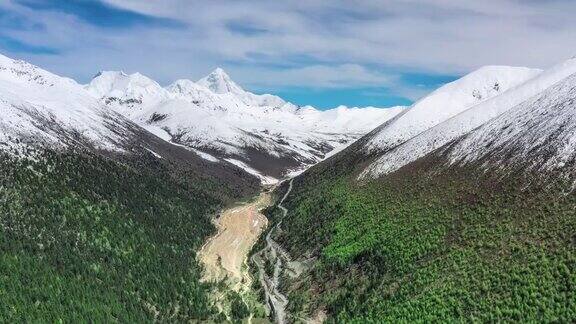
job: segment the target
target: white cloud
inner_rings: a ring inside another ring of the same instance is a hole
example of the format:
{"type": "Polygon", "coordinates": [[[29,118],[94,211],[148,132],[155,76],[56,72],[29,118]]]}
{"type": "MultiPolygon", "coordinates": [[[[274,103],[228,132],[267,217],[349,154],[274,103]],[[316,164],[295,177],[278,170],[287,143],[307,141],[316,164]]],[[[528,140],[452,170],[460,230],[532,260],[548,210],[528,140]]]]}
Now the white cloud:
{"type": "Polygon", "coordinates": [[[341,87],[384,85],[415,98],[422,90],[401,83],[393,71],[422,71],[460,74],[487,64],[519,65],[534,67],[546,67],[576,54],[576,21],[571,16],[576,10],[576,1],[464,0],[451,0],[279,1],[215,1],[165,0],[161,1],[105,0],[110,4],[145,14],[177,19],[189,25],[184,29],[151,29],[144,26],[123,30],[103,30],[89,25],[69,15],[33,11],[13,5],[11,10],[19,10],[30,18],[46,25],[46,32],[20,31],[17,36],[35,43],[48,44],[64,49],[60,56],[35,56],[32,61],[59,73],[85,80],[100,69],[123,69],[129,71],[140,71],[164,83],[181,77],[198,78],[217,66],[224,66],[239,83],[257,87],[294,86],[341,87]],[[266,32],[249,35],[234,32],[226,26],[231,22],[248,24],[266,32]]]}
{"type": "Polygon", "coordinates": [[[209,43],[216,45],[232,44],[220,49],[225,56],[242,57],[253,50],[276,55],[304,54],[323,60],[339,60],[349,63],[361,63],[395,64],[428,70],[442,70],[462,72],[486,64],[520,64],[543,67],[569,56],[576,50],[576,22],[570,17],[576,8],[575,1],[460,0],[328,1],[294,1],[272,2],[268,1],[214,2],[177,0],[149,2],[130,0],[107,0],[116,5],[149,14],[157,13],[186,21],[212,31],[207,34],[209,43]],[[234,19],[254,22],[272,33],[253,37],[238,37],[223,28],[225,21],[234,19]]]}
{"type": "Polygon", "coordinates": [[[259,68],[240,69],[234,70],[245,76],[243,80],[249,85],[260,88],[268,86],[283,87],[307,87],[330,88],[367,87],[382,87],[389,86],[395,83],[397,78],[390,75],[368,70],[361,65],[353,64],[344,64],[340,65],[314,65],[297,68],[278,70],[272,73],[268,70],[259,68]]]}

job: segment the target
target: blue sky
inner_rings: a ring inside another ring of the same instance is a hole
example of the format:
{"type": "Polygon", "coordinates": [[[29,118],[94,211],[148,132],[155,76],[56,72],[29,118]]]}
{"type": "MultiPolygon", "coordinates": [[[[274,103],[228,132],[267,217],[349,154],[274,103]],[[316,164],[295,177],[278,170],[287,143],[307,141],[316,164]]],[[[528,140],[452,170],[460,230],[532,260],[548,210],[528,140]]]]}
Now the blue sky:
{"type": "Polygon", "coordinates": [[[332,108],[344,104],[351,106],[365,107],[369,106],[382,107],[390,107],[400,105],[409,105],[413,102],[410,99],[390,93],[388,89],[384,88],[369,88],[365,87],[361,88],[325,89],[312,89],[306,88],[293,87],[289,88],[277,90],[276,94],[288,101],[301,105],[311,105],[315,107],[328,108],[332,108]]]}
{"type": "Polygon", "coordinates": [[[0,52],[11,57],[24,59],[58,74],[86,83],[99,70],[123,70],[127,72],[140,72],[165,85],[179,78],[199,79],[218,66],[224,68],[234,80],[248,90],[277,94],[298,104],[310,104],[324,109],[338,105],[383,107],[410,103],[441,85],[484,65],[513,65],[545,68],[576,54],[576,22],[571,16],[576,10],[576,1],[563,0],[543,1],[497,0],[366,0],[353,2],[347,0],[275,1],[254,0],[232,1],[165,0],[161,1],[115,0],[0,0],[0,52]]]}

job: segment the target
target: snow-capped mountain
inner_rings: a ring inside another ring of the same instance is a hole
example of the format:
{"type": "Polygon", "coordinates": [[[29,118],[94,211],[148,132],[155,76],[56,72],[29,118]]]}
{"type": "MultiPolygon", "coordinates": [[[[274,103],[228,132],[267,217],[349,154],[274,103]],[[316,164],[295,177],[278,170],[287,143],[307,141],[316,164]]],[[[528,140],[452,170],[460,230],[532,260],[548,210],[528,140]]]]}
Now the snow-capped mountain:
{"type": "Polygon", "coordinates": [[[89,87],[84,88],[97,99],[105,97],[105,103],[114,106],[118,112],[130,118],[138,116],[142,111],[142,107],[154,105],[168,98],[167,94],[163,88],[156,82],[138,73],[128,75],[123,72],[118,72],[104,71],[98,73],[93,79],[89,87]]]}
{"type": "Polygon", "coordinates": [[[106,150],[121,150],[130,130],[132,123],[118,114],[108,109],[86,92],[83,87],[71,79],[60,77],[23,61],[13,59],[0,55],[0,108],[2,112],[0,119],[0,143],[5,147],[16,149],[24,142],[32,143],[36,145],[46,145],[64,147],[78,144],[106,150]]]}
{"type": "MultiPolygon", "coordinates": [[[[282,220],[282,230],[273,238],[291,257],[291,262],[306,262],[312,271],[282,283],[288,293],[310,296],[307,306],[292,312],[300,315],[302,311],[313,313],[308,306],[322,299],[321,292],[330,289],[366,287],[366,277],[374,278],[371,285],[382,289],[361,298],[349,297],[350,320],[377,321],[387,316],[394,323],[399,312],[404,320],[418,307],[425,309],[430,300],[421,291],[435,292],[427,296],[445,295],[448,299],[462,292],[464,297],[477,293],[472,303],[464,305],[452,321],[475,317],[484,310],[487,319],[499,314],[505,301],[494,301],[504,286],[521,291],[532,278],[552,282],[549,286],[562,287],[553,296],[563,296],[565,274],[554,275],[556,264],[569,264],[574,255],[576,167],[576,58],[542,72],[535,71],[533,76],[499,94],[492,94],[493,79],[473,87],[458,87],[459,82],[452,84],[451,94],[442,89],[431,94],[441,100],[416,114],[423,102],[435,102],[426,98],[337,154],[307,170],[278,190],[278,194],[288,192],[281,204],[288,212],[282,220]],[[369,273],[360,280],[346,279],[344,285],[340,279],[356,269],[369,273]],[[491,98],[474,104],[473,93],[480,85],[491,98]],[[409,129],[398,128],[391,132],[409,113],[414,113],[409,129]],[[445,107],[461,111],[444,121],[439,116],[445,107]],[[412,280],[404,281],[408,275],[421,279],[407,290],[398,289],[398,282],[410,286],[412,280]],[[340,271],[324,260],[330,253],[336,262],[346,261],[340,271]],[[526,280],[518,280],[518,274],[510,275],[515,268],[526,274],[526,280]],[[370,299],[378,301],[366,307],[357,306],[370,299]],[[398,265],[407,270],[394,278],[398,265]],[[430,277],[430,268],[440,269],[430,277]],[[412,135],[413,127],[422,132],[412,135]],[[473,308],[482,303],[482,310],[473,308]],[[348,185],[356,180],[359,185],[348,185]],[[523,270],[538,269],[532,273],[523,270]]],[[[429,316],[443,319],[447,313],[463,305],[450,305],[447,312],[439,312],[436,302],[430,308],[413,318],[413,322],[429,316]]],[[[317,309],[337,309],[329,317],[346,320],[340,311],[345,297],[334,302],[326,299],[317,309]]],[[[542,315],[540,308],[531,309],[522,304],[517,314],[532,313],[536,319],[542,315]]],[[[570,295],[557,303],[563,305],[575,299],[570,295]]],[[[516,309],[519,304],[512,299],[507,309],[516,309]]],[[[533,295],[533,305],[538,305],[540,295],[533,295]]],[[[550,313],[559,316],[555,309],[550,313]]]]}
{"type": "Polygon", "coordinates": [[[197,84],[206,88],[217,94],[228,94],[235,98],[239,99],[247,105],[251,106],[274,107],[281,107],[287,104],[284,100],[277,96],[268,94],[258,95],[245,91],[231,79],[227,73],[222,68],[217,68],[207,76],[197,81],[197,84]]]}
{"type": "MultiPolygon", "coordinates": [[[[576,73],[576,59],[571,59],[541,73],[534,72],[535,76],[513,87],[490,99],[472,106],[451,118],[433,127],[426,130],[384,153],[367,167],[359,177],[363,178],[367,177],[374,178],[393,171],[424,156],[479,127],[496,117],[536,96],[544,94],[546,89],[576,73]]],[[[465,155],[476,156],[484,151],[473,145],[468,145],[466,153],[459,149],[457,156],[461,157],[465,155]]],[[[517,123],[528,122],[519,118],[517,123]]],[[[521,124],[517,127],[524,127],[529,124],[521,124]]],[[[523,108],[517,108],[519,112],[523,108]]]]}
{"type": "MultiPolygon", "coordinates": [[[[0,151],[18,157],[26,157],[31,152],[41,152],[43,148],[52,151],[91,152],[97,155],[105,155],[113,160],[134,159],[141,161],[141,156],[145,155],[163,164],[165,169],[175,172],[186,172],[188,176],[228,185],[240,190],[253,190],[258,182],[256,178],[240,169],[232,163],[212,160],[201,152],[197,152],[174,145],[154,135],[122,115],[112,110],[86,90],[84,86],[70,79],[58,76],[26,62],[13,59],[0,55],[0,137],[0,151]]],[[[132,87],[143,92],[129,94],[155,100],[154,84],[144,77],[134,77],[131,81],[139,85],[132,87]]],[[[122,88],[122,77],[110,74],[101,76],[110,78],[109,87],[100,90],[114,93],[114,89],[122,88]]],[[[135,103],[123,102],[126,107],[135,103]]]]}
{"type": "Polygon", "coordinates": [[[574,177],[574,167],[576,163],[576,74],[572,74],[541,93],[516,106],[471,132],[458,141],[448,149],[452,163],[469,163],[477,161],[482,161],[485,167],[496,166],[501,169],[506,166],[512,166],[519,165],[531,171],[559,171],[566,177],[574,177]]]}
{"type": "Polygon", "coordinates": [[[485,66],[453,82],[447,84],[434,91],[414,104],[399,117],[381,129],[368,143],[366,148],[370,151],[385,151],[452,117],[469,108],[507,91],[509,89],[539,74],[542,70],[519,67],[496,66],[485,66]]]}
{"type": "Polygon", "coordinates": [[[324,158],[328,152],[352,142],[401,111],[401,107],[384,109],[370,108],[365,109],[341,107],[326,111],[320,111],[308,106],[299,107],[270,94],[258,95],[244,90],[221,69],[217,69],[197,82],[185,79],[178,80],[164,88],[154,81],[139,74],[128,75],[121,72],[101,72],[86,86],[87,90],[114,110],[124,115],[155,134],[167,140],[204,153],[214,159],[226,160],[262,177],[267,182],[271,177],[280,178],[288,172],[317,162],[324,158]]]}

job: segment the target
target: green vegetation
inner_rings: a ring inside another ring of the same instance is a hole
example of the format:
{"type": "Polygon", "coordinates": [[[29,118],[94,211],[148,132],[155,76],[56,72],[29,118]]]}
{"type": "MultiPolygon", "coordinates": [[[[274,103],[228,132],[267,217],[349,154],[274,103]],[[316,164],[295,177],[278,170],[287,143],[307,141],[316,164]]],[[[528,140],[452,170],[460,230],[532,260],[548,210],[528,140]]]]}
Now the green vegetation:
{"type": "MultiPolygon", "coordinates": [[[[169,167],[156,161],[152,167],[143,156],[138,160],[120,162],[91,153],[62,153],[44,152],[34,158],[18,160],[4,156],[0,158],[0,301],[0,322],[149,322],[154,320],[181,322],[191,320],[215,319],[217,311],[208,298],[212,285],[198,283],[201,270],[195,259],[195,253],[214,229],[208,216],[221,207],[225,196],[234,192],[213,181],[189,176],[185,178],[175,177],[169,167]]],[[[236,304],[235,311],[240,317],[245,309],[236,304]]]]}
{"type": "Polygon", "coordinates": [[[285,204],[291,211],[281,224],[284,230],[279,239],[294,257],[302,256],[309,252],[318,258],[311,270],[290,284],[290,311],[296,316],[311,316],[315,309],[325,309],[333,321],[344,322],[509,321],[540,321],[575,322],[576,316],[576,194],[563,192],[563,183],[539,185],[535,176],[528,187],[522,177],[510,175],[499,179],[471,168],[465,169],[452,168],[448,172],[432,171],[421,166],[413,167],[376,181],[360,184],[354,181],[354,175],[338,166],[324,163],[293,183],[295,188],[285,204]]]}
{"type": "Polygon", "coordinates": [[[250,312],[247,306],[244,302],[241,296],[237,293],[232,292],[231,303],[231,317],[235,320],[240,320],[246,318],[250,315],[250,312]]]}

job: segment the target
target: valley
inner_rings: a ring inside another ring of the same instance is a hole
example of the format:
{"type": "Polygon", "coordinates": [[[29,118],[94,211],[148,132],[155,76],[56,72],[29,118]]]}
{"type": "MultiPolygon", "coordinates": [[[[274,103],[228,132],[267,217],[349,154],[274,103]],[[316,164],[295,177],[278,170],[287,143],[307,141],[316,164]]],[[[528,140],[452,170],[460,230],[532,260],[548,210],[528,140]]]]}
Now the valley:
{"type": "Polygon", "coordinates": [[[97,89],[106,89],[106,84],[118,85],[105,97],[95,96],[91,89],[28,63],[0,55],[0,106],[4,112],[0,120],[0,211],[0,239],[2,243],[2,286],[9,288],[0,292],[5,303],[0,307],[1,319],[9,321],[119,321],[126,322],[264,319],[282,315],[288,301],[280,292],[280,272],[294,270],[288,256],[270,236],[260,237],[269,220],[259,211],[271,204],[275,193],[263,190],[263,185],[276,183],[280,176],[297,174],[336,148],[340,149],[379,123],[393,117],[401,108],[387,110],[340,107],[323,113],[310,107],[300,108],[267,95],[257,96],[238,88],[221,69],[199,83],[181,81],[177,84],[195,87],[202,95],[218,101],[210,104],[204,102],[198,107],[194,96],[175,94],[140,75],[100,74],[101,81],[115,75],[115,83],[99,82],[97,89]],[[155,117],[148,119],[153,123],[165,120],[200,122],[210,127],[199,131],[215,144],[232,143],[213,136],[229,136],[228,128],[238,131],[247,117],[256,125],[264,126],[258,136],[246,135],[248,128],[234,135],[233,153],[208,148],[196,139],[186,143],[183,133],[177,134],[168,127],[159,128],[132,116],[145,108],[155,117]],[[138,106],[149,101],[145,94],[160,95],[169,107],[178,103],[178,115],[157,113],[158,105],[138,106]],[[249,274],[249,267],[266,267],[263,263],[269,256],[275,265],[274,275],[262,270],[262,282],[249,274]],[[256,241],[267,243],[269,247],[251,260],[262,260],[251,266],[248,258],[256,241]],[[226,128],[213,127],[212,118],[227,118],[226,128]],[[272,293],[259,295],[258,285],[269,287],[272,293]],[[194,115],[199,114],[209,119],[179,118],[184,115],[194,115]],[[222,93],[219,83],[235,91],[222,93]],[[36,284],[28,287],[28,277],[34,277],[36,284]],[[218,103],[222,105],[216,114],[210,112],[218,103]],[[210,219],[222,210],[215,222],[210,219]],[[244,138],[253,138],[256,142],[245,142],[244,138]],[[337,124],[339,131],[329,130],[337,124]],[[125,105],[123,110],[114,104],[125,105]]]}
{"type": "MultiPolygon", "coordinates": [[[[223,289],[218,286],[212,293],[212,297],[220,311],[226,314],[228,319],[231,319],[235,301],[228,296],[227,292],[228,288],[239,295],[240,301],[246,305],[246,311],[250,313],[250,319],[262,306],[258,304],[257,299],[252,290],[252,279],[249,273],[247,259],[252,248],[268,224],[267,218],[259,211],[269,206],[270,202],[270,193],[265,191],[251,201],[243,203],[220,212],[218,217],[214,220],[217,230],[214,236],[210,237],[198,253],[198,258],[203,267],[202,282],[222,283],[223,289]]],[[[261,308],[258,312],[263,315],[261,308]]]]}
{"type": "Polygon", "coordinates": [[[209,320],[218,312],[209,300],[211,285],[201,282],[201,267],[196,260],[196,252],[215,230],[206,215],[214,213],[218,208],[255,192],[223,191],[214,196],[214,187],[221,187],[214,178],[204,179],[189,169],[176,172],[170,165],[155,161],[155,157],[147,156],[119,161],[90,152],[70,152],[36,151],[31,158],[0,156],[0,243],[1,247],[0,289],[0,317],[7,322],[82,321],[89,319],[100,322],[115,322],[185,321],[191,318],[209,320]],[[178,174],[189,174],[184,180],[178,174]]]}
{"type": "Polygon", "coordinates": [[[288,187],[285,193],[276,206],[281,209],[280,219],[276,221],[276,223],[267,233],[265,237],[265,245],[263,248],[252,255],[252,261],[256,266],[258,270],[258,277],[265,294],[265,300],[277,323],[285,323],[287,315],[286,310],[288,299],[281,291],[280,282],[280,276],[287,270],[292,270],[292,261],[287,252],[271,237],[280,227],[283,219],[289,211],[281,205],[292,190],[293,180],[288,180],[288,187]],[[267,269],[267,264],[271,266],[272,270],[267,269]]]}
{"type": "Polygon", "coordinates": [[[204,278],[207,281],[219,281],[225,279],[234,282],[233,286],[237,291],[241,283],[246,284],[250,283],[244,283],[245,276],[243,270],[248,253],[267,225],[267,219],[261,214],[260,210],[269,206],[270,202],[270,197],[268,193],[262,193],[255,200],[220,212],[220,216],[214,220],[217,230],[215,236],[211,237],[201,249],[198,256],[205,268],[206,274],[204,278]]]}
{"type": "Polygon", "coordinates": [[[276,323],[286,323],[286,307],[288,303],[287,297],[281,292],[280,277],[285,271],[291,271],[297,277],[299,270],[295,270],[295,264],[284,250],[271,236],[281,227],[282,218],[289,212],[281,204],[292,191],[292,180],[288,179],[288,188],[277,206],[282,210],[281,218],[274,226],[266,231],[263,241],[265,247],[252,253],[253,247],[268,225],[268,220],[261,210],[271,206],[270,187],[253,200],[222,211],[219,217],[214,220],[218,232],[209,239],[199,251],[198,257],[204,269],[202,280],[208,282],[222,282],[225,288],[216,290],[212,296],[219,309],[231,320],[232,302],[228,300],[226,290],[230,289],[239,294],[242,300],[247,307],[251,320],[255,313],[263,315],[253,290],[253,280],[258,280],[264,292],[264,306],[267,316],[274,317],[276,323]],[[248,259],[257,269],[255,278],[251,278],[248,259]],[[271,263],[272,270],[268,268],[271,263]]]}

